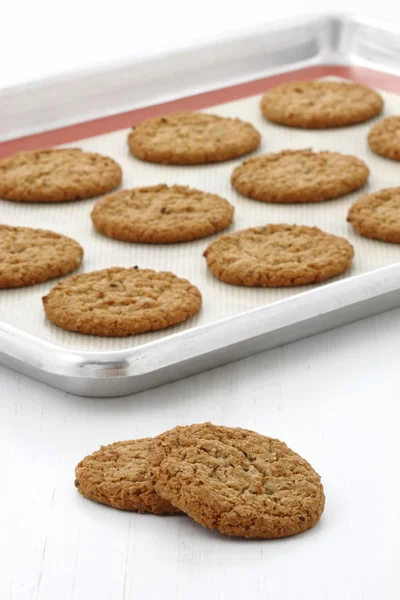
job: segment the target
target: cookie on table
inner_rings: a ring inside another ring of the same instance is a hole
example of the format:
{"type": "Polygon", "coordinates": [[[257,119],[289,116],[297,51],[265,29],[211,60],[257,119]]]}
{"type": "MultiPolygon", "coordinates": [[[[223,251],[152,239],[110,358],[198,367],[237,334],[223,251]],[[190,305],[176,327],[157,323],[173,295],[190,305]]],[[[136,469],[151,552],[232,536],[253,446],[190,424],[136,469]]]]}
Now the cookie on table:
{"type": "Polygon", "coordinates": [[[347,126],[366,121],[378,115],[383,110],[383,99],[377,92],[363,85],[352,83],[329,81],[300,81],[280,85],[266,92],[261,100],[261,109],[264,116],[270,121],[292,127],[311,129],[321,129],[347,126]]]}
{"type": "Polygon", "coordinates": [[[302,150],[285,150],[280,152],[256,156],[248,159],[234,169],[231,179],[232,185],[238,192],[247,197],[264,202],[281,203],[306,203],[317,202],[334,199],[350,193],[362,187],[367,181],[369,174],[369,169],[363,161],[353,156],[329,151],[314,152],[310,149],[302,150]]]}
{"type": "Polygon", "coordinates": [[[148,269],[114,267],[93,272],[81,274],[59,282],[43,299],[44,310],[48,319],[53,323],[66,330],[86,334],[109,337],[123,337],[145,332],[159,330],[183,322],[198,312],[201,307],[202,299],[199,290],[186,279],[182,279],[169,272],[158,272],[148,269]]]}
{"type": "Polygon", "coordinates": [[[68,237],[48,230],[0,225],[0,288],[12,288],[29,286],[70,273],[79,267],[83,258],[83,250],[79,243],[68,237]]]}
{"type": "Polygon", "coordinates": [[[296,286],[324,281],[347,270],[350,266],[355,251],[346,239],[327,233],[315,227],[280,224],[272,224],[261,227],[250,228],[221,236],[207,247],[204,253],[209,270],[218,279],[229,284],[251,287],[277,287],[296,286]]]}
{"type": "Polygon", "coordinates": [[[365,237],[379,239],[387,242],[400,243],[400,187],[389,188],[373,193],[361,196],[350,208],[347,219],[352,225],[355,231],[365,237]]]}
{"type": "Polygon", "coordinates": [[[151,444],[148,458],[150,475],[156,492],[202,525],[228,535],[268,539],[295,535],[313,527],[319,520],[324,509],[325,497],[320,478],[311,465],[282,442],[245,429],[225,427],[205,424],[177,427],[158,436],[151,444]]]}
{"type": "Polygon", "coordinates": [[[210,163],[231,160],[249,153],[258,148],[260,141],[260,134],[251,124],[236,118],[228,118],[206,113],[189,112],[173,114],[164,117],[152,118],[141,123],[128,135],[128,144],[132,154],[141,160],[165,164],[186,165],[210,163]]]}
{"type": "Polygon", "coordinates": [[[400,161],[400,116],[392,116],[384,119],[377,123],[370,131],[368,137],[368,143],[370,148],[377,154],[393,160],[400,161]]]}
{"type": "Polygon", "coordinates": [[[214,194],[204,192],[184,186],[176,185],[170,187],[166,185],[153,186],[119,191],[105,197],[97,202],[91,214],[92,220],[97,231],[109,237],[124,241],[157,244],[165,244],[190,241],[212,235],[228,227],[232,223],[234,208],[228,201],[214,194]]]}
{"type": "Polygon", "coordinates": [[[122,176],[121,168],[115,161],[110,158],[96,153],[86,152],[76,148],[50,149],[20,152],[4,159],[0,160],[0,198],[14,201],[27,202],[57,202],[77,200],[89,198],[111,191],[120,184],[122,176]]]}
{"type": "Polygon", "coordinates": [[[181,512],[156,493],[148,476],[146,461],[151,438],[142,439],[118,442],[102,447],[97,451],[81,460],[75,470],[76,477],[75,486],[82,495],[92,500],[118,509],[159,514],[170,514],[181,512]]]}

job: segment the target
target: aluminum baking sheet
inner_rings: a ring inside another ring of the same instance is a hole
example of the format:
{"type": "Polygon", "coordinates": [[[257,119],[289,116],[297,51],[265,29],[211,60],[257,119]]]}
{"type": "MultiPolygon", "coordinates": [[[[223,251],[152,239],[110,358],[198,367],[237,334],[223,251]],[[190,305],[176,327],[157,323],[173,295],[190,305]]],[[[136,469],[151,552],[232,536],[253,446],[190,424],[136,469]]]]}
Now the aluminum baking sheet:
{"type": "MultiPolygon", "coordinates": [[[[1,221],[8,224],[49,228],[77,239],[86,251],[81,271],[89,271],[115,265],[145,267],[170,270],[196,284],[203,294],[204,305],[200,314],[186,323],[170,329],[123,339],[98,338],[65,332],[46,321],[40,300],[55,283],[50,281],[30,288],[1,291],[0,299],[0,362],[71,392],[95,396],[126,394],[177,378],[330,327],[400,305],[400,247],[358,237],[346,222],[347,209],[358,193],[329,202],[302,206],[265,204],[244,198],[231,189],[230,174],[240,160],[221,164],[193,167],[170,167],[141,162],[129,155],[126,143],[128,130],[124,129],[74,142],[80,147],[112,156],[121,164],[124,172],[123,187],[179,183],[216,193],[230,200],[235,207],[235,221],[230,231],[267,223],[281,222],[316,225],[327,231],[347,237],[354,245],[356,253],[353,266],[346,274],[318,286],[290,289],[248,289],[226,285],[214,279],[207,270],[202,252],[212,238],[171,246],[157,246],[130,244],[108,239],[94,231],[89,216],[95,200],[50,205],[20,204],[3,201],[0,205],[1,221]]],[[[365,160],[371,169],[369,184],[363,191],[371,191],[399,184],[400,165],[376,156],[367,149],[366,135],[373,122],[342,129],[315,132],[290,129],[268,123],[261,116],[259,108],[260,94],[206,109],[224,116],[237,116],[252,122],[262,134],[262,145],[258,152],[272,152],[287,148],[329,149],[356,155],[365,160]]],[[[395,94],[382,91],[386,115],[400,113],[400,98],[395,94]]]]}
{"type": "MultiPolygon", "coordinates": [[[[37,337],[62,347],[82,351],[110,351],[130,348],[166,337],[189,328],[217,322],[224,318],[290,297],[311,287],[270,289],[255,289],[222,284],[208,272],[202,253],[215,236],[190,243],[166,245],[133,244],[112,240],[96,232],[89,216],[96,200],[89,200],[50,205],[1,202],[1,222],[12,225],[47,228],[73,237],[84,247],[85,257],[80,271],[86,272],[113,266],[135,266],[160,270],[170,270],[198,286],[203,296],[203,307],[199,315],[173,328],[126,338],[105,338],[68,332],[55,326],[45,319],[41,299],[53,286],[54,282],[13,290],[2,291],[0,295],[0,312],[3,321],[37,337]]],[[[369,240],[358,236],[346,221],[346,214],[352,202],[360,192],[333,201],[301,205],[272,205],[244,198],[231,187],[230,178],[233,169],[241,160],[212,165],[189,167],[160,165],[139,161],[129,154],[126,141],[129,129],[84,140],[78,143],[83,149],[108,155],[118,161],[123,170],[123,187],[128,188],[162,183],[187,185],[223,196],[235,206],[234,224],[229,231],[270,223],[281,223],[315,225],[326,231],[348,238],[356,249],[352,268],[340,278],[346,278],[400,261],[400,246],[369,240]]],[[[260,95],[208,109],[222,116],[239,117],[252,123],[262,134],[262,145],[257,153],[276,152],[288,148],[312,148],[316,150],[331,150],[355,155],[366,161],[371,171],[369,183],[364,191],[373,191],[399,184],[400,165],[372,154],[365,140],[374,121],[348,128],[323,131],[304,131],[271,124],[262,117],[259,106],[260,95]]],[[[400,114],[400,97],[389,93],[382,93],[385,101],[385,114],[400,114]]]]}

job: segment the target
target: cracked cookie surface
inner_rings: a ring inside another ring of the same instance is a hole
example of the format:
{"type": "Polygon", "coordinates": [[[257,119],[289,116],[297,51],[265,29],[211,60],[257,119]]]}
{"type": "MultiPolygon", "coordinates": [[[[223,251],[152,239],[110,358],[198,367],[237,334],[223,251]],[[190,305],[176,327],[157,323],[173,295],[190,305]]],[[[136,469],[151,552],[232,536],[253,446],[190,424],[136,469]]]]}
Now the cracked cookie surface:
{"type": "Polygon", "coordinates": [[[392,116],[379,121],[370,131],[368,137],[368,142],[369,146],[376,154],[393,160],[400,161],[400,116],[392,116]]]}
{"type": "Polygon", "coordinates": [[[118,509],[159,514],[171,514],[181,512],[157,494],[148,476],[146,460],[151,437],[137,440],[121,441],[102,447],[97,451],[81,460],[75,470],[76,477],[75,486],[82,495],[92,500],[118,509]]]}
{"type": "Polygon", "coordinates": [[[29,286],[70,273],[80,266],[83,256],[83,249],[76,241],[68,237],[48,230],[0,225],[0,288],[12,288],[29,286]]]}
{"type": "Polygon", "coordinates": [[[400,243],[400,187],[388,188],[374,193],[361,196],[350,208],[347,219],[358,233],[365,237],[378,239],[389,242],[396,243],[400,243]]]}
{"type": "Polygon", "coordinates": [[[101,233],[112,238],[129,242],[163,244],[191,241],[214,234],[228,227],[232,221],[234,209],[228,201],[214,194],[204,192],[184,186],[176,185],[170,187],[166,185],[151,186],[119,191],[105,197],[96,203],[91,215],[95,228],[101,233]]]}
{"type": "Polygon", "coordinates": [[[58,283],[43,299],[44,310],[48,319],[60,327],[69,331],[108,337],[122,337],[150,331],[160,330],[185,321],[200,310],[202,301],[200,291],[186,279],[182,279],[169,272],[158,272],[148,269],[115,267],[75,276],[58,283]]]}
{"type": "Polygon", "coordinates": [[[244,155],[253,151],[260,145],[260,134],[251,124],[236,118],[228,118],[205,113],[186,112],[173,114],[147,120],[139,124],[128,136],[128,145],[133,155],[142,160],[165,164],[178,164],[182,165],[210,163],[230,160],[244,155]]]}
{"type": "Polygon", "coordinates": [[[122,173],[120,166],[111,158],[94,153],[86,152],[76,148],[67,148],[20,152],[7,158],[0,160],[0,198],[14,201],[29,202],[59,202],[86,199],[108,192],[117,187],[121,183],[122,173]]]}
{"type": "Polygon", "coordinates": [[[150,476],[157,492],[202,525],[229,535],[268,539],[294,535],[311,528],[319,521],[324,508],[325,498],[320,478],[311,465],[282,442],[245,429],[225,427],[205,424],[177,427],[158,436],[151,444],[148,459],[150,476]]]}
{"type": "Polygon", "coordinates": [[[377,92],[365,86],[353,83],[326,81],[300,81],[291,83],[285,83],[266,92],[261,100],[261,109],[264,117],[276,123],[294,127],[312,129],[322,129],[346,126],[366,121],[379,114],[383,107],[383,99],[377,92]]]}
{"type": "Polygon", "coordinates": [[[276,153],[256,156],[246,160],[233,171],[231,181],[234,188],[244,196],[261,201],[275,203],[303,203],[316,202],[334,199],[359,189],[366,183],[369,175],[369,169],[363,161],[353,156],[328,151],[314,152],[308,148],[304,150],[286,150],[276,153]]]}
{"type": "Polygon", "coordinates": [[[325,232],[315,227],[280,224],[273,224],[262,227],[251,228],[221,236],[207,247],[204,253],[208,267],[214,276],[224,282],[236,285],[252,287],[280,287],[301,285],[323,281],[345,271],[350,267],[354,251],[350,243],[345,239],[325,232]]]}

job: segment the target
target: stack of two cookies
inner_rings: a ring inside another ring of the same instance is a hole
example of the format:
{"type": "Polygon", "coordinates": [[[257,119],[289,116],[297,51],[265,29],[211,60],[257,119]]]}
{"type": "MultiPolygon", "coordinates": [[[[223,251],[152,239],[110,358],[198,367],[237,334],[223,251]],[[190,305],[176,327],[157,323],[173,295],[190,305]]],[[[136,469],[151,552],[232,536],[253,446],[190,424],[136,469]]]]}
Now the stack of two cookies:
{"type": "Polygon", "coordinates": [[[76,487],[81,494],[93,500],[120,509],[164,515],[184,512],[205,527],[233,536],[268,539],[294,535],[311,528],[318,522],[323,511],[325,499],[320,477],[307,462],[282,442],[245,429],[216,426],[210,423],[179,426],[156,437],[115,443],[104,447],[81,461],[76,468],[76,487]]]}

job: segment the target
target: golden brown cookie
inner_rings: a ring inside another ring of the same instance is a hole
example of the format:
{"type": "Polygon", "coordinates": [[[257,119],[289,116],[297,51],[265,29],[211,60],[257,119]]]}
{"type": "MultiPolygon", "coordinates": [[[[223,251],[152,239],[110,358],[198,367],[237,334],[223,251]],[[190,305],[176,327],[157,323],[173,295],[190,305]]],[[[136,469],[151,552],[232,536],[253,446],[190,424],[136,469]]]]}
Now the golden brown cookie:
{"type": "Polygon", "coordinates": [[[67,149],[50,149],[35,151],[20,152],[7,158],[0,160],[0,198],[16,201],[27,202],[58,202],[84,199],[93,197],[110,191],[119,185],[121,181],[122,173],[120,166],[112,159],[95,153],[84,152],[80,149],[69,148],[67,149]]]}
{"type": "Polygon", "coordinates": [[[70,238],[47,230],[0,225],[0,288],[12,288],[32,285],[67,274],[78,268],[82,261],[83,255],[83,249],[77,242],[70,238]]]}
{"type": "Polygon", "coordinates": [[[369,174],[369,169],[363,161],[353,156],[328,151],[314,152],[308,148],[304,150],[285,150],[278,153],[268,154],[253,157],[246,160],[233,171],[231,181],[234,188],[244,196],[265,202],[282,203],[305,203],[329,200],[345,195],[362,187],[367,181],[369,174]]]}
{"type": "Polygon", "coordinates": [[[184,165],[210,163],[230,160],[244,155],[258,148],[260,141],[260,134],[252,125],[239,119],[227,118],[211,114],[186,112],[147,120],[139,124],[128,136],[128,145],[133,155],[142,160],[165,164],[175,164],[184,165]]]}
{"type": "Polygon", "coordinates": [[[125,241],[158,244],[165,244],[190,241],[209,236],[226,228],[231,224],[234,210],[232,205],[226,200],[214,194],[204,192],[184,186],[175,185],[171,187],[163,185],[118,191],[105,197],[97,202],[91,215],[95,228],[101,233],[112,238],[125,241]]]}
{"type": "Polygon", "coordinates": [[[57,284],[43,299],[44,310],[49,320],[60,327],[67,330],[87,334],[110,337],[123,337],[145,332],[163,329],[186,320],[198,312],[201,307],[201,295],[198,289],[185,279],[180,278],[169,272],[158,272],[148,269],[115,267],[83,274],[66,279],[57,284]]]}
{"type": "Polygon", "coordinates": [[[224,282],[236,285],[252,287],[280,287],[301,285],[323,281],[343,272],[350,267],[354,251],[350,243],[345,239],[325,232],[315,227],[280,224],[248,229],[221,236],[207,247],[204,253],[208,267],[214,276],[224,282]]]}
{"type": "Polygon", "coordinates": [[[245,429],[215,426],[210,423],[177,427],[160,435],[151,443],[148,458],[150,475],[156,492],[202,525],[228,535],[268,539],[295,535],[313,527],[319,520],[324,508],[325,497],[320,478],[311,465],[280,441],[245,429]]]}
{"type": "Polygon", "coordinates": [[[392,116],[379,121],[370,131],[368,137],[368,143],[370,148],[377,154],[393,160],[400,161],[400,116],[392,116]]]}
{"type": "Polygon", "coordinates": [[[301,81],[290,83],[285,83],[266,92],[261,100],[261,109],[264,116],[271,121],[288,126],[293,127],[312,129],[322,129],[346,126],[366,121],[379,114],[383,107],[383,99],[377,92],[365,86],[354,83],[327,81],[301,81]]]}
{"type": "Polygon", "coordinates": [[[148,476],[146,461],[151,438],[118,442],[102,447],[97,451],[81,460],[75,470],[76,475],[75,486],[82,495],[97,502],[111,506],[118,509],[159,514],[168,514],[181,512],[157,494],[148,476]]]}
{"type": "Polygon", "coordinates": [[[388,188],[375,193],[363,195],[352,205],[349,211],[347,220],[351,223],[354,229],[361,235],[368,238],[373,238],[395,243],[400,243],[400,187],[388,188]]]}

